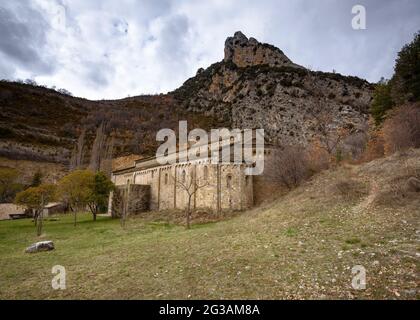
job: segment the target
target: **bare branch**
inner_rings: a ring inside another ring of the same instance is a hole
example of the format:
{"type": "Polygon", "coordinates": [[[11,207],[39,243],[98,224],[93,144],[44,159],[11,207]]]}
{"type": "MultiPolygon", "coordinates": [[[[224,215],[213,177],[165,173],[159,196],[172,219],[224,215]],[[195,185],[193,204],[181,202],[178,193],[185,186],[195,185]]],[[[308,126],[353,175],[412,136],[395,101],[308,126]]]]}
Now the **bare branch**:
{"type": "Polygon", "coordinates": [[[197,178],[195,170],[189,175],[183,174],[181,178],[177,176],[177,177],[170,176],[175,185],[182,189],[187,193],[188,197],[188,201],[186,209],[186,224],[188,229],[190,228],[191,208],[191,200],[195,193],[197,193],[199,189],[201,189],[209,185],[208,181],[204,181],[201,183],[197,178]]]}

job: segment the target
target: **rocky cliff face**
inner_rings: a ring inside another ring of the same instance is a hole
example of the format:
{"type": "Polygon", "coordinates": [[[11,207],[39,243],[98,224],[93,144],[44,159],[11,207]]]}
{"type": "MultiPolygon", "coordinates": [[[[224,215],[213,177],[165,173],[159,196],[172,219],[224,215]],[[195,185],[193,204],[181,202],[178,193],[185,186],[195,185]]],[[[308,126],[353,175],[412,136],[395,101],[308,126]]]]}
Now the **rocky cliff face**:
{"type": "Polygon", "coordinates": [[[364,80],[354,77],[347,77],[340,74],[310,71],[294,63],[280,50],[270,45],[262,44],[252,38],[248,39],[242,33],[238,32],[226,40],[224,60],[214,64],[205,70],[201,70],[195,77],[186,81],[183,86],[173,92],[176,98],[188,111],[201,113],[218,117],[238,128],[264,128],[269,141],[276,143],[300,143],[305,144],[314,138],[318,131],[315,114],[320,112],[330,115],[330,130],[349,127],[357,131],[365,126],[368,118],[367,112],[371,100],[372,86],[364,80]]]}
{"type": "Polygon", "coordinates": [[[225,53],[224,62],[232,62],[237,66],[242,68],[252,66],[265,64],[274,67],[289,66],[300,67],[292,62],[281,50],[271,45],[258,42],[255,38],[247,38],[242,32],[238,31],[233,36],[226,39],[224,53],[225,53]]]}

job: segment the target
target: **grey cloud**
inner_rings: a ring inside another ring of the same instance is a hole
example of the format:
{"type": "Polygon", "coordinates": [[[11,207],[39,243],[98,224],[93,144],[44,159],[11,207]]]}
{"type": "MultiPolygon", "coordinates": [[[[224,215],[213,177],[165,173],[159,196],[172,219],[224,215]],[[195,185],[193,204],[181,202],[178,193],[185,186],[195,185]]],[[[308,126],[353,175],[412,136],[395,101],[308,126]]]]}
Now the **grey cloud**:
{"type": "Polygon", "coordinates": [[[51,24],[52,15],[46,10],[39,10],[37,6],[48,2],[3,0],[0,4],[0,78],[17,78],[16,71],[33,75],[38,82],[67,88],[75,94],[93,98],[115,98],[142,93],[150,93],[172,90],[180,85],[200,67],[205,67],[223,58],[224,39],[240,29],[247,35],[279,47],[296,63],[324,71],[336,71],[344,74],[355,75],[373,81],[392,75],[394,62],[400,48],[412,39],[414,33],[420,29],[420,2],[415,0],[316,0],[261,0],[212,1],[130,0],[75,0],[69,1],[55,0],[47,3],[65,4],[67,30],[61,34],[56,32],[51,24]],[[351,28],[351,7],[356,4],[363,4],[367,10],[367,30],[356,31],[351,28]]]}
{"type": "Polygon", "coordinates": [[[1,63],[3,62],[7,62],[7,57],[5,56],[0,51],[0,79],[11,79],[14,75],[14,68],[8,63],[1,63]]]}
{"type": "Polygon", "coordinates": [[[295,62],[318,70],[327,71],[335,70],[340,73],[358,76],[373,81],[378,81],[382,75],[388,77],[392,74],[395,57],[397,53],[402,46],[413,38],[413,33],[420,28],[420,2],[413,0],[401,0],[397,1],[387,0],[342,0],[338,1],[328,0],[317,0],[316,4],[312,1],[298,0],[296,1],[261,1],[261,4],[267,6],[267,10],[263,9],[260,13],[271,10],[272,14],[267,13],[265,16],[263,40],[280,47],[295,62]],[[351,23],[353,16],[351,9],[355,4],[360,4],[366,7],[367,30],[353,30],[351,23]]]}
{"type": "Polygon", "coordinates": [[[115,72],[115,71],[111,64],[103,62],[85,61],[83,66],[85,69],[83,81],[85,83],[89,86],[95,89],[99,89],[109,86],[107,85],[112,85],[111,80],[115,72]]]}
{"type": "MultiPolygon", "coordinates": [[[[46,61],[45,56],[47,56],[44,52],[46,45],[46,33],[49,25],[44,21],[41,15],[36,11],[28,7],[24,7],[18,6],[15,11],[19,12],[19,16],[10,8],[4,7],[0,7],[0,50],[7,59],[2,59],[2,64],[13,64],[15,68],[21,68],[26,69],[32,73],[44,74],[49,73],[54,69],[54,65],[46,61]]],[[[2,66],[2,71],[7,67],[2,66]]],[[[8,69],[10,75],[10,66],[8,69]]]]}
{"type": "Polygon", "coordinates": [[[182,15],[175,15],[170,17],[164,21],[164,26],[159,35],[156,37],[159,42],[158,51],[163,60],[162,62],[175,64],[175,66],[179,64],[185,63],[189,49],[189,45],[187,37],[189,29],[189,25],[187,16],[182,15]]]}
{"type": "Polygon", "coordinates": [[[125,35],[128,33],[129,25],[125,20],[121,19],[115,19],[113,23],[114,29],[114,35],[125,35]]]}

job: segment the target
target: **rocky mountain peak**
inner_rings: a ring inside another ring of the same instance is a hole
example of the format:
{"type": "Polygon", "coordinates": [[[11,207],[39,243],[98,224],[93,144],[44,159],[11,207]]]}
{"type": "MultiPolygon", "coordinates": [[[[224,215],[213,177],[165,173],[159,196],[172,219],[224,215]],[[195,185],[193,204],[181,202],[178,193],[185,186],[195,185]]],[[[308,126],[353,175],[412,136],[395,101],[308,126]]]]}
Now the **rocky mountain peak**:
{"type": "Polygon", "coordinates": [[[331,120],[329,131],[351,128],[356,132],[362,131],[368,120],[367,112],[372,98],[372,87],[367,81],[354,77],[333,73],[309,70],[292,62],[281,50],[272,45],[259,42],[253,38],[247,38],[241,31],[226,39],[224,60],[213,64],[205,69],[199,69],[196,76],[189,79],[179,88],[173,92],[175,100],[189,112],[208,115],[218,119],[218,125],[233,128],[264,128],[267,140],[281,145],[308,144],[313,142],[320,134],[315,115],[322,112],[324,118],[331,120]]]}
{"type": "Polygon", "coordinates": [[[269,44],[261,43],[254,38],[250,37],[249,39],[240,31],[236,31],[233,37],[228,37],[225,42],[224,57],[225,62],[232,61],[237,67],[245,67],[265,64],[274,67],[289,66],[300,67],[292,62],[281,50],[269,44]]]}

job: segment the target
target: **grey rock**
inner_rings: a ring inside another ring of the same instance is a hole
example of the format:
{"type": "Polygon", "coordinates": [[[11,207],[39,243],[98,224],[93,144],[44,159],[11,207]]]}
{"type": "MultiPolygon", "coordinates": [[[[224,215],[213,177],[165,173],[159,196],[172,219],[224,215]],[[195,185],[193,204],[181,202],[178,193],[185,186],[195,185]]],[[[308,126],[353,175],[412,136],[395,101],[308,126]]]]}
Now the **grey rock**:
{"type": "Polygon", "coordinates": [[[205,69],[201,67],[197,70],[196,75],[197,75],[201,74],[204,70],[205,69]]]}
{"type": "Polygon", "coordinates": [[[52,241],[42,241],[33,244],[27,248],[26,248],[25,252],[28,253],[34,253],[44,251],[49,251],[54,249],[54,245],[52,241]]]}
{"type": "Polygon", "coordinates": [[[420,179],[419,179],[415,177],[410,177],[407,181],[407,183],[406,183],[408,191],[415,192],[420,192],[420,179]]]}
{"type": "Polygon", "coordinates": [[[295,64],[280,50],[273,46],[259,42],[254,38],[248,38],[240,31],[236,31],[233,37],[228,37],[225,42],[225,54],[224,61],[226,62],[231,61],[239,67],[243,67],[259,65],[267,65],[279,67],[282,66],[291,66],[301,68],[303,68],[295,64]]]}

